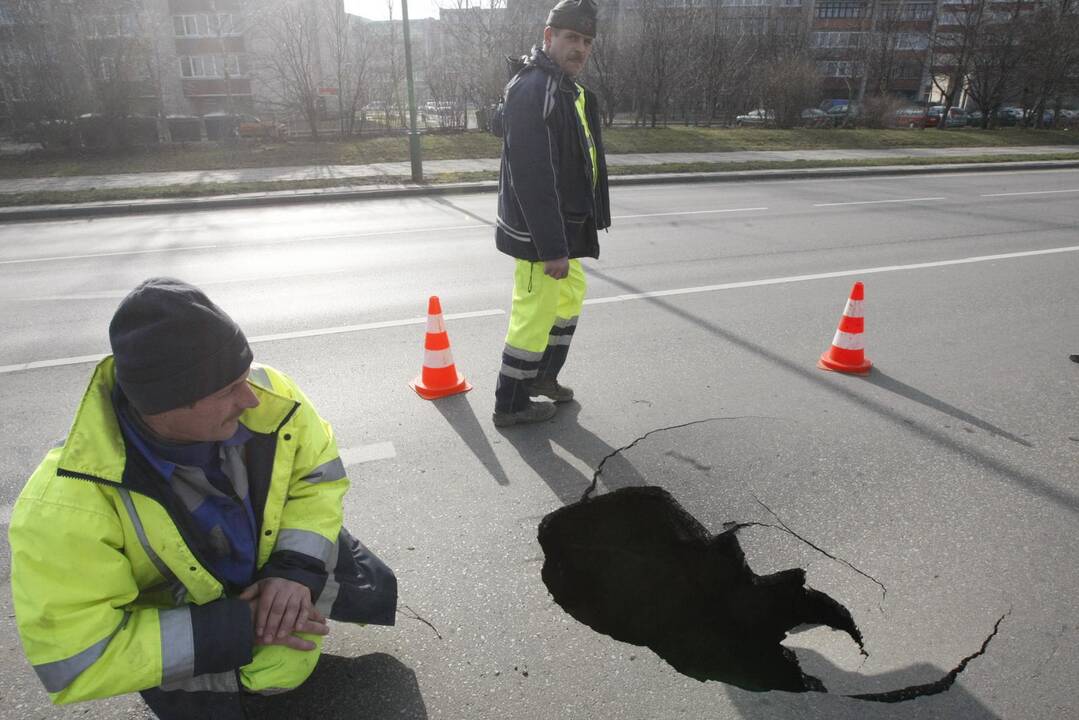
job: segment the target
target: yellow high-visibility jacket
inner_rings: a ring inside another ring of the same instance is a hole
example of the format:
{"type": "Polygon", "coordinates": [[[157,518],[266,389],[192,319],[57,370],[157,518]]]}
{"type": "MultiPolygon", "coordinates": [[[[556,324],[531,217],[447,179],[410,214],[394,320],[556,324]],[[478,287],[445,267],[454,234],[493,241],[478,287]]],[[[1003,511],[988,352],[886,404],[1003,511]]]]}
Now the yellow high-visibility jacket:
{"type": "MultiPolygon", "coordinates": [[[[252,616],[246,602],[229,596],[225,586],[208,568],[201,538],[166,481],[136,448],[126,445],[113,404],[115,375],[111,356],[98,365],[64,444],[50,451],[29,480],[14,507],[10,524],[11,578],[18,630],[27,656],[54,702],[65,703],[116,695],[159,686],[169,690],[270,691],[294,688],[308,678],[320,651],[301,652],[278,646],[253,646],[252,616]]],[[[253,366],[249,381],[260,403],[239,419],[254,435],[244,446],[250,493],[258,531],[257,577],[301,575],[325,615],[347,620],[393,624],[397,582],[391,572],[342,529],[342,500],[349,483],[331,429],[289,377],[266,366],[253,366]],[[368,607],[341,611],[342,600],[357,599],[368,607]]]]}

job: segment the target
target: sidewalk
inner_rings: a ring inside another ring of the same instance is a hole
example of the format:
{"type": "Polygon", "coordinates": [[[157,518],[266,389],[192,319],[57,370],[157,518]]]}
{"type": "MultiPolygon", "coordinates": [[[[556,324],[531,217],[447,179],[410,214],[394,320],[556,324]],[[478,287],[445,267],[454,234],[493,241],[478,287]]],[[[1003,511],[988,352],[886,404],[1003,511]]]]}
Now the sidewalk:
{"type": "MultiPolygon", "coordinates": [[[[348,181],[382,177],[410,177],[411,169],[409,161],[365,165],[344,165],[256,168],[229,170],[138,173],[91,176],[7,179],[0,180],[0,194],[45,191],[73,191],[155,187],[209,183],[238,183],[313,180],[341,180],[343,185],[356,184],[348,181]]],[[[1079,145],[1056,146],[929,148],[893,148],[846,150],[840,149],[777,151],[754,151],[607,155],[609,166],[634,166],[672,164],[816,161],[991,156],[1018,155],[1041,155],[1079,152],[1079,145]]],[[[425,177],[446,173],[498,172],[499,158],[487,159],[427,161],[423,163],[425,177]]]]}

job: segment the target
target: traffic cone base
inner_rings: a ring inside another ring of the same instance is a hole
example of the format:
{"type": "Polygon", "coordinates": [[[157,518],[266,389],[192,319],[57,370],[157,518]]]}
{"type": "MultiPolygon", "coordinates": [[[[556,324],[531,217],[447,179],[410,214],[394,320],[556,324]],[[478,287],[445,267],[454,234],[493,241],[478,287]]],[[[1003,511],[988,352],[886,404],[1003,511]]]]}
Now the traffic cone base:
{"type": "Polygon", "coordinates": [[[863,283],[857,281],[853,287],[829,350],[823,353],[818,361],[817,366],[824,370],[864,376],[870,374],[872,363],[864,354],[864,319],[863,315],[864,293],[863,283]]]}
{"type": "Polygon", "coordinates": [[[421,374],[408,384],[424,399],[433,400],[468,391],[473,388],[458,371],[454,363],[438,297],[433,295],[429,300],[427,327],[425,342],[425,356],[421,374]]]}
{"type": "Polygon", "coordinates": [[[471,390],[472,386],[468,382],[459,372],[454,371],[455,376],[451,381],[450,386],[438,385],[434,387],[430,387],[424,383],[422,374],[409,383],[419,396],[425,399],[432,400],[471,390]]]}
{"type": "Polygon", "coordinates": [[[858,375],[869,375],[872,367],[872,362],[868,359],[863,357],[860,363],[849,364],[840,362],[831,357],[832,351],[826,351],[819,359],[817,365],[820,369],[858,375]]]}

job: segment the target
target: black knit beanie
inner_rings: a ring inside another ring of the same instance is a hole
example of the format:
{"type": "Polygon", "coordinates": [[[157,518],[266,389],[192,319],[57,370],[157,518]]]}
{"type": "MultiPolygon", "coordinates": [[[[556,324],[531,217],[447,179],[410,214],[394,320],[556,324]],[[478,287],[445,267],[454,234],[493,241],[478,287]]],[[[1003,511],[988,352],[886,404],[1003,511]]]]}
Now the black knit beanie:
{"type": "Polygon", "coordinates": [[[143,282],[124,298],[110,322],[109,335],[115,363],[117,381],[122,391],[140,414],[151,415],[192,404],[237,380],[250,366],[253,356],[245,336],[239,326],[198,288],[174,278],[156,277],[143,282]]]}
{"type": "Polygon", "coordinates": [[[550,11],[545,25],[555,28],[569,29],[589,37],[596,37],[597,11],[596,0],[562,0],[550,11]]]}

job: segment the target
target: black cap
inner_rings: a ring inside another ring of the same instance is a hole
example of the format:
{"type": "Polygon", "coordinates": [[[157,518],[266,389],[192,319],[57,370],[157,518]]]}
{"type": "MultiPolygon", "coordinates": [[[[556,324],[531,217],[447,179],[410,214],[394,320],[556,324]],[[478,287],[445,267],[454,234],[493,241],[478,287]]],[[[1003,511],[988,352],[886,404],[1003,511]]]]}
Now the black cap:
{"type": "Polygon", "coordinates": [[[109,335],[115,362],[117,383],[132,405],[143,415],[151,415],[191,404],[221,389],[241,377],[250,366],[253,356],[245,335],[237,324],[199,289],[178,279],[156,276],[144,281],[123,299],[110,324],[109,335]]]}
{"type": "Polygon", "coordinates": [[[561,0],[549,13],[546,24],[551,27],[572,30],[588,37],[596,37],[597,11],[596,0],[561,0]]]}

